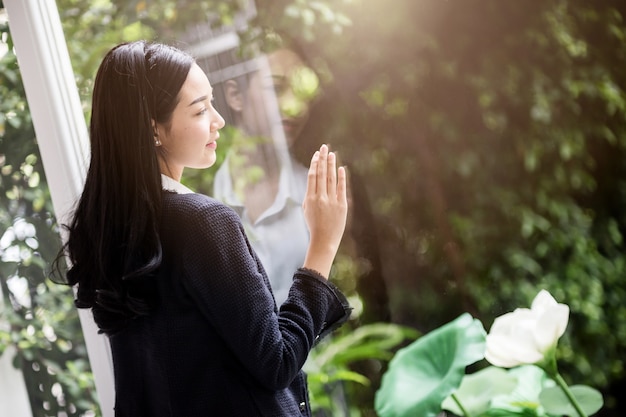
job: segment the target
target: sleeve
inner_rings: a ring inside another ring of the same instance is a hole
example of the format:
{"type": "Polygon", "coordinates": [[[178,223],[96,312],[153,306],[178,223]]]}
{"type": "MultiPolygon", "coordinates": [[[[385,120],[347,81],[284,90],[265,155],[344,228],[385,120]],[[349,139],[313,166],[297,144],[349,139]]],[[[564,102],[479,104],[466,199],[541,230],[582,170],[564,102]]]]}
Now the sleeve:
{"type": "Polygon", "coordinates": [[[187,217],[184,244],[182,250],[185,285],[203,313],[246,369],[264,386],[270,389],[281,389],[287,387],[302,368],[310,350],[318,340],[347,320],[350,313],[347,301],[337,288],[313,271],[304,269],[296,271],[288,298],[278,312],[264,271],[249,244],[238,216],[229,208],[220,204],[206,204],[187,217]]]}

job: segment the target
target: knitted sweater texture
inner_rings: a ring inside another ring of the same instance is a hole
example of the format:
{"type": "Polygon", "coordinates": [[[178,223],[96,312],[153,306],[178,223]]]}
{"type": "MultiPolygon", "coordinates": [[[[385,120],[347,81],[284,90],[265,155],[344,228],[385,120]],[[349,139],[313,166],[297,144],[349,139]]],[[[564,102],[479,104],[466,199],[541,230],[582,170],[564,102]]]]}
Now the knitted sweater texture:
{"type": "Polygon", "coordinates": [[[309,352],[317,340],[347,320],[350,312],[346,299],[336,287],[312,271],[301,269],[295,272],[288,299],[278,310],[265,272],[249,244],[239,218],[234,211],[213,199],[199,194],[178,194],[165,192],[160,234],[164,259],[156,280],[155,308],[153,314],[135,319],[123,330],[110,337],[113,356],[116,391],[116,417],[176,417],[225,416],[242,417],[263,416],[274,417],[310,415],[305,376],[301,369],[309,352]]]}

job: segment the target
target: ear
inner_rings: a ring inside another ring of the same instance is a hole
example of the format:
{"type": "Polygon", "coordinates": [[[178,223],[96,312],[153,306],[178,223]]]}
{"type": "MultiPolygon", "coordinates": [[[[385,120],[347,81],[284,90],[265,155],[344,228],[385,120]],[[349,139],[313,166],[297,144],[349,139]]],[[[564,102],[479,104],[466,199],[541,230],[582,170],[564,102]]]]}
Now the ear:
{"type": "Polygon", "coordinates": [[[162,143],[159,137],[158,126],[158,125],[154,119],[151,119],[151,123],[153,131],[154,140],[155,146],[159,147],[160,145],[161,147],[162,143]]]}
{"type": "Polygon", "coordinates": [[[228,80],[224,83],[225,99],[228,105],[233,111],[238,112],[242,112],[244,104],[244,100],[243,95],[238,83],[234,80],[228,80]]]}

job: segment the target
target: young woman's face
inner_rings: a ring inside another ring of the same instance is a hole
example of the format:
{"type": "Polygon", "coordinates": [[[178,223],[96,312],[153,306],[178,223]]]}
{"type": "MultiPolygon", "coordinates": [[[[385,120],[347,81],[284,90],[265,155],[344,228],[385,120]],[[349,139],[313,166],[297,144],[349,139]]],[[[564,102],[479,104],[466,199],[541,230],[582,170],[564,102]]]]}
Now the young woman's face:
{"type": "Polygon", "coordinates": [[[161,172],[179,181],[184,168],[207,168],[215,163],[217,142],[219,131],[225,124],[224,120],[212,104],[213,90],[207,77],[198,65],[194,63],[179,93],[179,101],[173,112],[170,122],[166,124],[156,123],[156,133],[162,147],[162,152],[159,152],[161,167],[161,172]]]}
{"type": "Polygon", "coordinates": [[[298,54],[288,49],[278,49],[267,56],[271,72],[271,84],[276,95],[285,135],[290,145],[295,141],[300,134],[308,118],[311,102],[319,92],[319,81],[314,71],[306,65],[298,54]]]}

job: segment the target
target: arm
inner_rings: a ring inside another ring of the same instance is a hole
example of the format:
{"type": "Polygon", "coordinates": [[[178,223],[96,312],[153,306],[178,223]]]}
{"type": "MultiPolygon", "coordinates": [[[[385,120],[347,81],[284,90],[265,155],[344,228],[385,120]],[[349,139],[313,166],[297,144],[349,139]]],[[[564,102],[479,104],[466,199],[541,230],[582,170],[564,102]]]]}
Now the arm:
{"type": "MultiPolygon", "coordinates": [[[[187,220],[179,223],[183,226],[179,231],[181,245],[176,249],[181,255],[182,275],[180,279],[218,337],[214,343],[224,343],[237,359],[258,382],[269,389],[280,389],[288,386],[300,370],[317,338],[331,326],[346,319],[348,311],[343,298],[325,279],[305,270],[297,270],[288,299],[277,314],[267,278],[262,267],[250,248],[238,216],[229,208],[208,199],[194,202],[193,210],[186,209],[181,215],[187,220]]],[[[204,196],[195,195],[192,199],[199,200],[204,196]]]]}

